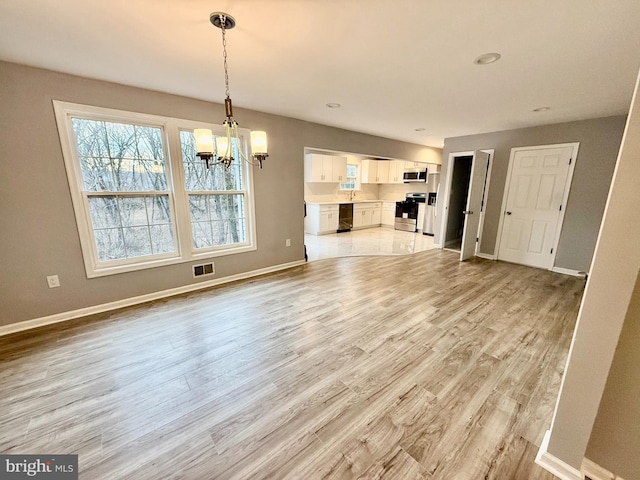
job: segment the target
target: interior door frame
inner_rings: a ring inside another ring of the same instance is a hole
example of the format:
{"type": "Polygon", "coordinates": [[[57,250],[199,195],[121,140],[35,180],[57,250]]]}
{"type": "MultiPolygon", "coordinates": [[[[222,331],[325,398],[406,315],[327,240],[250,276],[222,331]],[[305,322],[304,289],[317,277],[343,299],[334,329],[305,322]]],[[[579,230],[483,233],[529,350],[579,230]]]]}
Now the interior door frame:
{"type": "Polygon", "coordinates": [[[486,209],[488,195],[491,170],[492,168],[495,149],[477,149],[477,150],[454,152],[449,153],[447,169],[447,180],[445,186],[445,191],[443,197],[444,201],[442,211],[443,216],[440,234],[440,244],[436,246],[441,249],[445,249],[446,241],[446,235],[449,213],[450,199],[450,195],[452,183],[453,165],[454,167],[455,157],[474,156],[476,151],[480,151],[489,154],[489,167],[487,172],[487,176],[485,180],[485,199],[481,216],[479,228],[478,232],[480,240],[476,243],[476,257],[481,241],[481,234],[483,230],[485,217],[484,212],[486,209]]]}
{"type": "Polygon", "coordinates": [[[565,182],[562,203],[562,208],[554,236],[553,251],[550,260],[550,264],[547,269],[552,270],[554,269],[560,236],[563,226],[564,219],[567,208],[567,204],[578,154],[579,146],[580,142],[570,142],[570,143],[516,147],[512,148],[510,155],[506,178],[506,182],[504,190],[496,241],[494,253],[496,260],[499,260],[499,254],[507,200],[511,183],[511,178],[513,167],[513,163],[516,153],[522,151],[547,149],[556,148],[572,147],[571,161],[565,182]]]}

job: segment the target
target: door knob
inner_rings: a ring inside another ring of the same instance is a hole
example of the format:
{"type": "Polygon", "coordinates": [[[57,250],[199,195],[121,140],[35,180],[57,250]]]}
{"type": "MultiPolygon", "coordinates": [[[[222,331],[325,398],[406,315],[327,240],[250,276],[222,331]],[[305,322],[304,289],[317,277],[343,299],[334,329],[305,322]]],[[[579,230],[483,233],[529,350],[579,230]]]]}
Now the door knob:
{"type": "Polygon", "coordinates": [[[513,213],[510,211],[506,211],[507,216],[508,215],[511,215],[513,213]]]}
{"type": "Polygon", "coordinates": [[[461,213],[465,214],[473,214],[473,211],[471,210],[466,210],[461,213]]]}

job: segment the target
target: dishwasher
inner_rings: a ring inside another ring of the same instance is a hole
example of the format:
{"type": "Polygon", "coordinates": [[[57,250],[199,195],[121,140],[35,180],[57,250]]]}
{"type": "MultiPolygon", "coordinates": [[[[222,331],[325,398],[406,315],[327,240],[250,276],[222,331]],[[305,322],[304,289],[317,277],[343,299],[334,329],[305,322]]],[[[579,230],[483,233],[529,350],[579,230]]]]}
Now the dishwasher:
{"type": "Polygon", "coordinates": [[[346,232],[350,231],[353,225],[353,203],[348,203],[346,204],[339,204],[339,224],[337,232],[346,232]]]}

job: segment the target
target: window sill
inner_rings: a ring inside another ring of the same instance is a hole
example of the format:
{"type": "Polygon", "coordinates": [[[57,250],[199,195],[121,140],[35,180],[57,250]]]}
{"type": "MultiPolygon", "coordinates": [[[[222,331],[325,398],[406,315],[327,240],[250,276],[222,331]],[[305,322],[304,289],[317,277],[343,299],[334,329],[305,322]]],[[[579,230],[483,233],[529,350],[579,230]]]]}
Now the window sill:
{"type": "Polygon", "coordinates": [[[192,253],[189,258],[173,256],[169,258],[153,259],[132,264],[92,267],[86,266],[86,270],[87,278],[96,278],[125,273],[133,272],[153,268],[197,261],[204,259],[226,256],[244,253],[257,250],[257,245],[246,244],[242,246],[230,248],[221,248],[204,252],[192,253]]]}

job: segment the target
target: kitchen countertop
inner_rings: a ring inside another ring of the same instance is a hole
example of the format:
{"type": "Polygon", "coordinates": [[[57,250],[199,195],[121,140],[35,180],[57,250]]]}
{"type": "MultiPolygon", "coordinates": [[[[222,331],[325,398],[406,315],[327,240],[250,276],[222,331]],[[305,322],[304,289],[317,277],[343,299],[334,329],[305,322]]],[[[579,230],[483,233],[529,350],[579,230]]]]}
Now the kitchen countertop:
{"type": "Polygon", "coordinates": [[[359,200],[355,199],[350,201],[326,201],[322,202],[312,201],[306,201],[307,204],[330,205],[335,205],[353,203],[351,204],[364,203],[395,203],[403,200],[359,200]]]}

